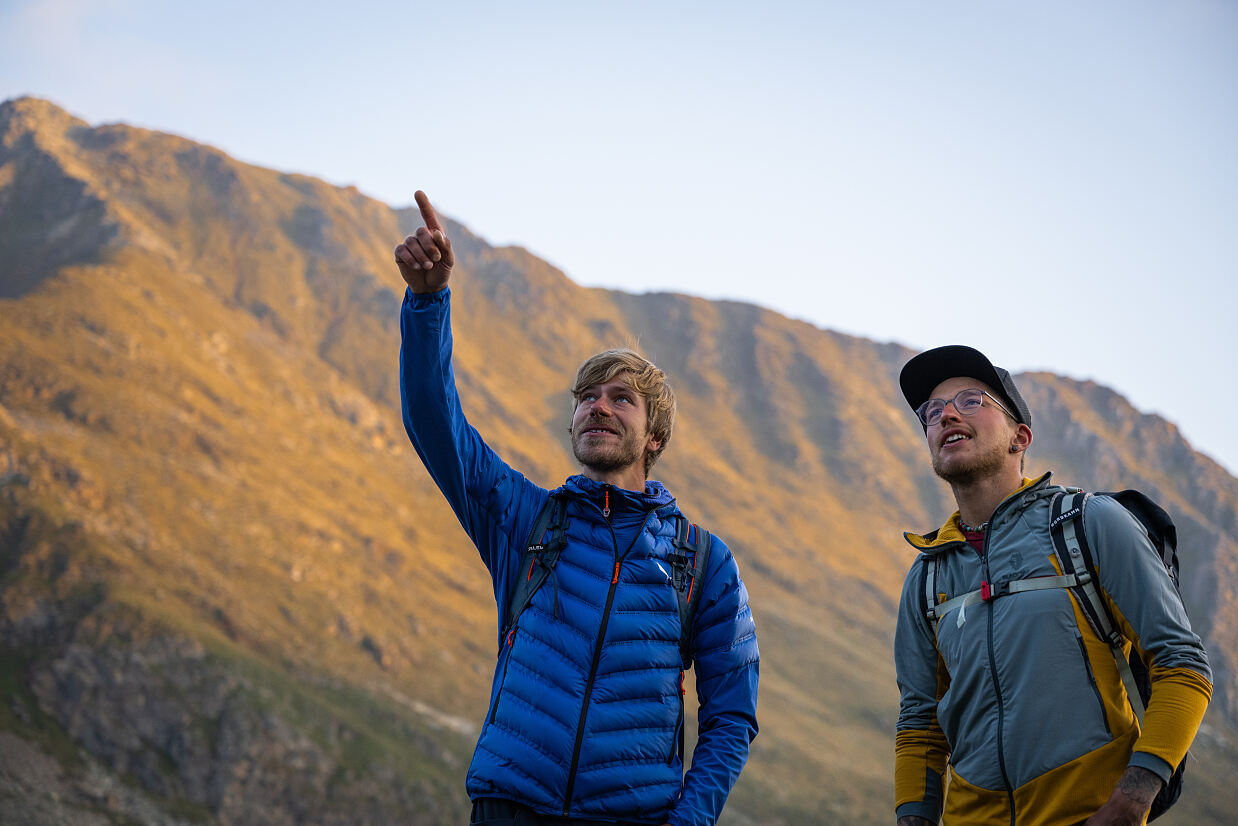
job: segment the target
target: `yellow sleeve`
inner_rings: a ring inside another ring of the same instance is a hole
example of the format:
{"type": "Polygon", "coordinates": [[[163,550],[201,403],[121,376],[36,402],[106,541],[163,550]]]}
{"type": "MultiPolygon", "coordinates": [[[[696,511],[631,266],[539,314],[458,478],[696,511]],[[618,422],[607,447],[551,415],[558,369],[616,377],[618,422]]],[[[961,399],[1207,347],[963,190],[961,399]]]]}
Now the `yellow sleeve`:
{"type": "MultiPolygon", "coordinates": [[[[925,804],[937,812],[930,818],[939,817],[943,802],[946,767],[949,755],[949,746],[934,713],[929,729],[906,729],[896,732],[895,753],[895,801],[896,811],[906,804],[925,804]]],[[[937,699],[941,698],[950,682],[948,672],[939,656],[937,666],[937,699]]]]}
{"type": "Polygon", "coordinates": [[[917,803],[936,796],[940,800],[948,754],[947,742],[939,728],[927,731],[907,730],[897,732],[895,748],[895,809],[907,803],[917,803]]]}
{"type": "Polygon", "coordinates": [[[1203,676],[1190,668],[1161,668],[1153,666],[1151,673],[1152,689],[1141,733],[1133,751],[1151,754],[1162,759],[1172,767],[1181,762],[1193,740],[1210,700],[1213,685],[1203,676]]]}

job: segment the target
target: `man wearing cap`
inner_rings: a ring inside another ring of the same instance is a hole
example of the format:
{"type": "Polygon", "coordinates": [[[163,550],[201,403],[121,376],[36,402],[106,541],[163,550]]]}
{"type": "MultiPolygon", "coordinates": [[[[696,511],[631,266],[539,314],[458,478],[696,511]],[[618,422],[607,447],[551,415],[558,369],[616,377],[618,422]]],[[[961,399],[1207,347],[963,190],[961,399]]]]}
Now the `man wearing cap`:
{"type": "Polygon", "coordinates": [[[1061,826],[1144,823],[1153,799],[1193,740],[1211,694],[1211,671],[1199,638],[1192,631],[1180,599],[1144,527],[1120,504],[1106,495],[1089,498],[1082,527],[1094,556],[1100,594],[1125,639],[1151,664],[1152,694],[1141,731],[1109,646],[1093,632],[1071,591],[1035,580],[1061,575],[1050,531],[1050,506],[1063,487],[1051,484],[1049,472],[1034,480],[1023,476],[1024,454],[1032,443],[1031,414],[1009,373],[970,347],[954,345],[929,350],[908,361],[900,375],[901,389],[924,429],[934,472],[951,486],[959,509],[940,528],[926,535],[904,534],[919,552],[903,587],[895,637],[895,663],[901,699],[896,738],[895,805],[898,826],[944,823],[1061,826]],[[1034,588],[1007,594],[1011,583],[1029,581],[1034,588]],[[928,616],[930,592],[938,607],[934,622],[928,616]],[[976,601],[948,600],[975,592],[983,595],[976,601]]]}

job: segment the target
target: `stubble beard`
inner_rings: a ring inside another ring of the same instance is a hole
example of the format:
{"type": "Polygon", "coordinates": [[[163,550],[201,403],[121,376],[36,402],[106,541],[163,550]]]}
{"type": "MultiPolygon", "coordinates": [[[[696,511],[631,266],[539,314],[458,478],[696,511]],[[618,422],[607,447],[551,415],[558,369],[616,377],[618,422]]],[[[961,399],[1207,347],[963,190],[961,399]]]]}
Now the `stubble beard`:
{"type": "Polygon", "coordinates": [[[948,465],[939,454],[933,456],[932,464],[935,475],[952,485],[969,485],[994,475],[1004,470],[1006,459],[1006,451],[999,446],[995,446],[965,462],[958,462],[948,465]]]}

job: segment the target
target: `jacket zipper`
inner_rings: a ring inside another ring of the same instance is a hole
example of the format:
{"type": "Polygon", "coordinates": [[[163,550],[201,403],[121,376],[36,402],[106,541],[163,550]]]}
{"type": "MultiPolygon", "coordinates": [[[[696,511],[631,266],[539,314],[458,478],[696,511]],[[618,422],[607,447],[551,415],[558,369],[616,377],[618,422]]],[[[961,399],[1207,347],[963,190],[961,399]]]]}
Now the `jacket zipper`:
{"type": "MultiPolygon", "coordinates": [[[[993,640],[994,621],[993,614],[995,605],[989,604],[987,613],[987,650],[990,666],[991,678],[998,707],[997,736],[998,763],[1001,776],[1005,785],[1010,811],[1010,825],[1016,826],[1015,800],[1004,757],[1004,700],[998,680],[993,640]]],[[[981,553],[983,584],[991,581],[988,547],[997,522],[997,515],[1018,496],[1024,496],[1037,485],[1033,484],[1012,494],[999,504],[989,519],[989,529],[985,532],[981,553]]]]}
{"type": "Polygon", "coordinates": [[[505,642],[505,656],[502,673],[489,719],[489,723],[494,723],[497,716],[497,707],[502,694],[505,683],[507,670],[511,659],[516,627],[514,626],[508,632],[505,642]]]}
{"type": "MultiPolygon", "coordinates": [[[[991,675],[998,707],[997,736],[998,762],[1001,775],[1005,785],[1010,809],[1010,825],[1016,826],[1016,813],[1013,789],[1006,766],[1004,750],[1004,701],[998,677],[993,639],[995,606],[991,603],[988,607],[988,651],[991,675]]],[[[989,566],[989,542],[995,531],[998,514],[1018,497],[1026,496],[1033,486],[1017,491],[1001,502],[990,517],[982,548],[984,582],[991,582],[991,572],[989,566]]]]}
{"type": "Polygon", "coordinates": [[[675,756],[679,754],[682,762],[682,748],[685,720],[685,690],[684,685],[685,673],[681,670],[680,675],[679,694],[678,698],[679,708],[676,727],[667,760],[667,765],[673,765],[675,756]]]}
{"type": "Polygon", "coordinates": [[[598,634],[595,642],[591,664],[585,688],[564,798],[563,817],[569,817],[571,801],[578,768],[578,763],[589,705],[600,657],[601,646],[604,639],[618,582],[618,576],[621,563],[643,532],[656,508],[647,512],[643,522],[634,535],[632,541],[624,552],[620,554],[616,535],[609,519],[609,493],[607,489],[604,517],[612,535],[612,542],[615,552],[615,564],[598,634]]]}
{"type": "MultiPolygon", "coordinates": [[[[999,682],[993,641],[995,604],[990,603],[986,612],[988,620],[987,625],[987,645],[991,677],[995,693],[998,714],[997,727],[997,751],[999,769],[1006,791],[1010,808],[1010,825],[1015,826],[1016,822],[1015,802],[1013,794],[1013,787],[1009,778],[1004,755],[1004,700],[999,682]]],[[[982,560],[983,582],[991,582],[991,573],[989,565],[989,541],[994,531],[995,521],[991,518],[982,546],[982,560]]]]}

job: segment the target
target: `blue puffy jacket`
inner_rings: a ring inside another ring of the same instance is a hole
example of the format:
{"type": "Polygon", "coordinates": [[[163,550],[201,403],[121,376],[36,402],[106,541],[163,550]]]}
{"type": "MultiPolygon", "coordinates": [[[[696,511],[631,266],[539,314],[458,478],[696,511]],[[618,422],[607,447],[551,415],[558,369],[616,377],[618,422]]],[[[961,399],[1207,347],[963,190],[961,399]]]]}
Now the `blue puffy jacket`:
{"type": "MultiPolygon", "coordinates": [[[[574,475],[557,492],[567,497],[567,545],[555,569],[500,647],[489,708],[466,781],[469,796],[507,798],[549,815],[700,826],[714,824],[745,761],[755,734],[759,653],[746,590],[729,549],[715,536],[691,636],[699,707],[699,736],[690,771],[684,776],[678,748],[683,718],[679,614],[666,557],[673,549],[678,509],[672,496],[659,482],[649,481],[641,494],[574,475]]],[[[452,374],[449,290],[427,295],[406,294],[402,312],[401,386],[405,427],[415,448],[476,546],[492,577],[501,629],[532,524],[550,494],[501,461],[466,420],[460,407],[452,374]]]]}

